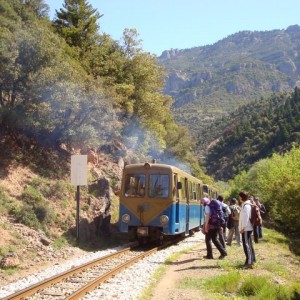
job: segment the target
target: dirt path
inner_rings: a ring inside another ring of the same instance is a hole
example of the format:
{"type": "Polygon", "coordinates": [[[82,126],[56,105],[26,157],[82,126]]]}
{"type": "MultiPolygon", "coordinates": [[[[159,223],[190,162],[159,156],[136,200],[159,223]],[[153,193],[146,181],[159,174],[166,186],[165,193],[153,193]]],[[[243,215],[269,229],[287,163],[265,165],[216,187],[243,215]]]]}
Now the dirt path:
{"type": "Polygon", "coordinates": [[[214,298],[211,294],[202,287],[184,288],[180,288],[179,285],[183,279],[198,279],[203,282],[203,279],[205,279],[235,271],[251,276],[264,276],[272,278],[275,283],[285,285],[291,282],[299,282],[300,278],[300,262],[289,250],[287,245],[269,243],[268,233],[259,243],[254,245],[257,259],[257,263],[253,269],[244,269],[243,265],[245,258],[243,248],[238,246],[234,241],[231,247],[227,246],[228,256],[222,260],[218,260],[219,253],[214,247],[213,250],[215,259],[209,260],[203,258],[206,253],[205,242],[201,241],[193,248],[180,255],[176,260],[169,262],[166,268],[166,273],[158,281],[156,285],[152,290],[150,300],[164,299],[171,300],[210,300],[214,298]]]}
{"type": "Polygon", "coordinates": [[[206,253],[205,245],[204,242],[200,242],[194,249],[189,250],[181,255],[175,262],[171,263],[167,268],[166,273],[162,279],[158,283],[153,292],[152,300],[162,299],[175,300],[201,300],[212,299],[202,294],[201,294],[196,290],[192,290],[182,289],[178,288],[178,284],[181,279],[189,277],[194,278],[203,278],[208,274],[211,276],[216,273],[216,266],[217,260],[207,260],[202,258],[206,253]]]}

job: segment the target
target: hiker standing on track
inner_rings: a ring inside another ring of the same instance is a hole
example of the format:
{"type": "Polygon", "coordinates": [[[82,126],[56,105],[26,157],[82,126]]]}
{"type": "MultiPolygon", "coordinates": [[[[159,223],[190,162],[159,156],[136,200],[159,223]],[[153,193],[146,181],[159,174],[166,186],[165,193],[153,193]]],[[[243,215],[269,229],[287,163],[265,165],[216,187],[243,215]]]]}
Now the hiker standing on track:
{"type": "MultiPolygon", "coordinates": [[[[207,255],[203,257],[206,259],[213,259],[212,243],[212,241],[220,253],[221,254],[219,258],[219,259],[223,259],[227,254],[226,249],[223,247],[218,238],[218,234],[220,229],[220,225],[214,225],[212,221],[213,217],[213,213],[211,208],[210,207],[210,199],[206,197],[204,197],[201,201],[205,208],[205,222],[203,226],[203,232],[205,235],[205,240],[207,251],[207,255]]],[[[211,200],[214,201],[218,201],[221,210],[221,203],[217,200],[211,200]]]]}
{"type": "Polygon", "coordinates": [[[251,236],[253,229],[253,227],[250,221],[251,215],[251,202],[248,198],[248,193],[243,191],[239,193],[240,201],[241,199],[242,204],[239,221],[239,229],[242,236],[242,240],[244,252],[246,257],[245,266],[247,268],[253,268],[253,264],[256,262],[255,253],[252,242],[251,236]]]}

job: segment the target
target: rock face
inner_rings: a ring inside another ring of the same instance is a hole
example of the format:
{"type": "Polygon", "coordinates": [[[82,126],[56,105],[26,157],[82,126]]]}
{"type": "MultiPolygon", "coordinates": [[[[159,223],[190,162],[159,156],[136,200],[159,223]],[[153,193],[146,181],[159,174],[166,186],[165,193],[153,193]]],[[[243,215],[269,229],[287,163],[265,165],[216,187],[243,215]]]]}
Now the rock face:
{"type": "Polygon", "coordinates": [[[81,208],[81,213],[79,225],[79,238],[80,242],[89,242],[92,237],[99,236],[106,236],[110,234],[111,208],[111,196],[113,192],[111,190],[108,178],[103,177],[96,181],[96,182],[89,186],[89,190],[97,192],[97,196],[89,196],[87,205],[89,206],[83,212],[81,208]]]}
{"type": "Polygon", "coordinates": [[[110,190],[109,182],[107,178],[102,178],[97,182],[97,186],[99,190],[100,194],[99,198],[97,198],[93,205],[95,208],[95,212],[97,215],[95,216],[94,221],[96,231],[96,235],[108,235],[110,232],[111,209],[111,188],[110,190]]]}
{"type": "Polygon", "coordinates": [[[20,265],[20,261],[18,255],[12,252],[11,252],[6,255],[6,256],[1,259],[0,263],[0,267],[3,269],[13,268],[18,266],[20,265]]]}
{"type": "MultiPolygon", "coordinates": [[[[89,170],[93,178],[99,178],[88,186],[90,196],[86,199],[80,205],[85,205],[84,209],[81,208],[80,212],[79,237],[80,241],[87,242],[95,236],[105,236],[110,234],[111,228],[111,210],[112,196],[116,195],[120,192],[122,172],[125,164],[121,155],[127,152],[127,147],[115,138],[109,145],[103,145],[100,149],[96,150],[92,148],[78,149],[79,154],[87,155],[89,170]]],[[[74,235],[76,228],[72,228],[71,231],[74,235]]]]}
{"type": "Polygon", "coordinates": [[[215,120],[231,112],[232,108],[247,104],[262,97],[273,94],[293,90],[300,80],[300,27],[297,25],[289,27],[285,30],[259,31],[244,31],[233,34],[211,45],[179,50],[173,49],[163,52],[158,61],[166,70],[168,75],[165,84],[164,93],[174,98],[173,110],[175,118],[183,125],[188,127],[195,137],[206,130],[206,126],[211,124],[215,120]],[[204,124],[202,120],[211,115],[215,116],[212,122],[204,124]]]}

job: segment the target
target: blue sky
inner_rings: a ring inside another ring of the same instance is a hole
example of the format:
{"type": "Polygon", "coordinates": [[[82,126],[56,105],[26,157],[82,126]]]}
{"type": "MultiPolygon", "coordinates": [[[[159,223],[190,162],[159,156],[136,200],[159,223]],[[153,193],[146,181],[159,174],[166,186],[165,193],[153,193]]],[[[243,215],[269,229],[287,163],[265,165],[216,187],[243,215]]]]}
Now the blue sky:
{"type": "MultiPolygon", "coordinates": [[[[164,50],[168,50],[173,48],[182,49],[212,44],[230,35],[244,30],[257,31],[261,31],[277,29],[285,29],[291,25],[300,25],[300,0],[198,0],[106,0],[102,1],[98,0],[89,0],[88,3],[98,10],[99,13],[105,15],[99,20],[100,32],[109,34],[112,38],[119,41],[125,28],[134,28],[138,31],[139,37],[142,41],[142,50],[155,54],[159,56],[164,50]]],[[[50,16],[52,20],[55,14],[55,9],[59,10],[64,2],[64,0],[44,0],[50,7],[51,12],[50,16]]]]}

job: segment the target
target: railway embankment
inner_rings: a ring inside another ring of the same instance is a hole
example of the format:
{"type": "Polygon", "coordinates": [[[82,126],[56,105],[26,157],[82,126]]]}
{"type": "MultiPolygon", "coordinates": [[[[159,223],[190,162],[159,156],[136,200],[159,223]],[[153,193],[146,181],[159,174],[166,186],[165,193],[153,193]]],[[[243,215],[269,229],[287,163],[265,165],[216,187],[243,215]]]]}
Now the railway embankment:
{"type": "MultiPolygon", "coordinates": [[[[174,246],[158,252],[132,266],[103,284],[91,294],[87,295],[84,299],[104,299],[141,300],[168,299],[177,300],[234,299],[248,299],[251,295],[256,299],[298,299],[296,293],[300,291],[300,272],[300,260],[289,249],[287,239],[274,231],[265,229],[263,238],[259,243],[254,245],[257,256],[257,262],[253,269],[244,269],[243,264],[245,259],[242,247],[238,247],[234,242],[228,249],[228,256],[222,260],[218,259],[218,252],[214,249],[216,259],[210,260],[202,258],[206,253],[203,233],[199,232],[174,246]]],[[[101,253],[85,253],[83,256],[70,257],[64,261],[52,263],[57,273],[67,266],[71,267],[82,259],[86,260],[89,255],[91,259],[96,255],[101,255],[101,253]]],[[[41,276],[53,275],[53,266],[25,276],[27,280],[41,276]]],[[[9,284],[11,291],[25,281],[20,279],[9,284]]],[[[7,290],[7,285],[0,284],[0,292],[7,290]]]]}

